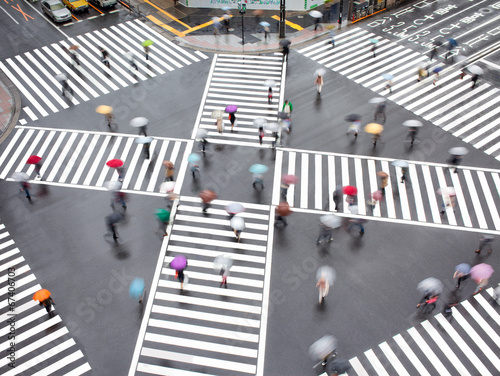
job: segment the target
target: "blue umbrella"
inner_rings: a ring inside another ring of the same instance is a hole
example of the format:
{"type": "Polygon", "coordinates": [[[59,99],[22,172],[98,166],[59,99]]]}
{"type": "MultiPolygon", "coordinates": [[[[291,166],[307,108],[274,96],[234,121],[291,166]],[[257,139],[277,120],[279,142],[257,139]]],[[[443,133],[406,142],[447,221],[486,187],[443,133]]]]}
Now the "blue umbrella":
{"type": "Polygon", "coordinates": [[[461,263],[455,267],[455,271],[462,274],[467,275],[470,273],[471,267],[469,264],[465,263],[461,263]]]}
{"type": "Polygon", "coordinates": [[[454,39],[452,38],[451,37],[448,41],[450,45],[455,46],[455,47],[458,46],[458,42],[454,39]]]}
{"type": "Polygon", "coordinates": [[[129,295],[130,297],[135,299],[139,299],[143,293],[145,287],[145,283],[144,279],[140,278],[136,278],[131,282],[129,290],[129,295]]]}
{"type": "Polygon", "coordinates": [[[259,23],[261,24],[260,25],[264,27],[269,27],[270,25],[271,24],[265,21],[263,21],[259,23]]]}
{"type": "Polygon", "coordinates": [[[438,73],[442,71],[443,69],[443,68],[439,66],[440,67],[435,67],[433,70],[434,73],[438,73]]]}
{"type": "Polygon", "coordinates": [[[379,42],[379,40],[372,38],[371,39],[370,37],[369,42],[375,44],[379,42]]]}
{"type": "Polygon", "coordinates": [[[188,158],[188,162],[194,163],[199,161],[201,158],[198,154],[194,153],[190,153],[192,154],[189,154],[187,160],[188,158]]]}
{"type": "Polygon", "coordinates": [[[261,164],[253,164],[249,169],[250,172],[256,174],[262,174],[268,171],[270,169],[266,166],[261,164]]]}
{"type": "Polygon", "coordinates": [[[393,75],[389,74],[382,74],[382,77],[386,80],[391,80],[395,77],[393,75]]]}

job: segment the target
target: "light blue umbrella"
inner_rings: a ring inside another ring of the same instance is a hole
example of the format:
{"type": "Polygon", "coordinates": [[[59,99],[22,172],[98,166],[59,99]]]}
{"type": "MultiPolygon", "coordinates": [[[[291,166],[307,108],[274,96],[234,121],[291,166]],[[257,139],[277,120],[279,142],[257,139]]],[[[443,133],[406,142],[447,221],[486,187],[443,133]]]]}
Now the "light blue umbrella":
{"type": "Polygon", "coordinates": [[[188,158],[188,162],[194,163],[199,161],[201,158],[198,154],[194,153],[190,153],[192,154],[189,154],[187,160],[188,158]]]}
{"type": "Polygon", "coordinates": [[[265,21],[263,21],[259,23],[261,24],[260,25],[264,27],[269,27],[270,25],[271,24],[265,21]]]}
{"type": "Polygon", "coordinates": [[[393,75],[389,74],[382,74],[382,77],[386,80],[391,80],[395,77],[393,75]]]}
{"type": "Polygon", "coordinates": [[[261,164],[253,164],[249,169],[250,172],[256,174],[262,174],[268,171],[270,169],[266,166],[261,164]]]}
{"type": "Polygon", "coordinates": [[[129,290],[129,295],[131,298],[138,299],[141,297],[145,288],[145,283],[144,279],[140,278],[136,278],[131,282],[129,290]]]}
{"type": "Polygon", "coordinates": [[[461,263],[455,267],[455,271],[456,271],[465,275],[467,275],[470,273],[471,267],[469,264],[465,263],[461,263]]]}
{"type": "Polygon", "coordinates": [[[379,40],[372,38],[371,39],[370,37],[369,42],[375,44],[379,42],[379,40]]]}

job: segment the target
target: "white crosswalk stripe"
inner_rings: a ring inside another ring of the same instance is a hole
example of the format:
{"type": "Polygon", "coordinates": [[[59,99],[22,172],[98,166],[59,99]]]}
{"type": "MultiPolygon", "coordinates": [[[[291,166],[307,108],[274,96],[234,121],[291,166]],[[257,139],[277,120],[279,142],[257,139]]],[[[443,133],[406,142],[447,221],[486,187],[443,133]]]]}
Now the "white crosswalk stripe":
{"type": "Polygon", "coordinates": [[[15,129],[15,135],[0,157],[0,179],[9,179],[14,171],[24,171],[33,179],[37,178],[33,165],[27,165],[26,161],[30,155],[37,155],[42,157],[42,166],[41,170],[42,182],[58,183],[102,187],[105,181],[119,179],[115,170],[106,166],[106,162],[110,159],[120,159],[124,162],[125,174],[122,188],[151,192],[159,192],[159,187],[165,176],[165,169],[162,165],[163,160],[169,160],[174,164],[183,158],[189,140],[179,140],[163,138],[155,138],[149,147],[150,159],[146,159],[143,150],[143,145],[133,142],[138,136],[105,132],[92,132],[72,130],[64,131],[53,129],[47,130],[18,125],[15,129]]]}
{"type": "Polygon", "coordinates": [[[192,53],[166,39],[138,19],[84,34],[7,59],[0,63],[0,67],[17,86],[28,103],[24,103],[24,112],[19,123],[26,124],[25,116],[33,121],[69,107],[68,103],[71,102],[75,105],[120,89],[143,80],[192,64],[209,57],[202,53],[192,53]],[[68,77],[69,86],[73,89],[74,96],[68,100],[61,96],[62,89],[60,83],[53,77],[64,72],[68,77]],[[78,51],[80,66],[72,66],[70,56],[62,49],[74,44],[80,47],[78,51]],[[153,40],[154,44],[149,55],[150,60],[146,61],[141,43],[147,39],[153,40]],[[106,67],[101,61],[100,46],[109,52],[110,69],[106,67]],[[133,52],[138,70],[130,70],[130,62],[123,55],[128,52],[133,52]]]}
{"type": "Polygon", "coordinates": [[[446,64],[435,60],[431,63],[430,76],[435,66],[444,68],[435,87],[432,83],[433,77],[428,77],[417,83],[417,67],[426,60],[427,56],[368,32],[359,28],[352,28],[335,36],[335,48],[325,40],[298,50],[302,54],[362,85],[402,106],[486,153],[500,160],[500,126],[498,89],[480,79],[475,89],[471,89],[470,75],[460,80],[457,64],[448,64],[453,68],[448,69],[446,64]],[[381,75],[385,73],[394,75],[392,93],[385,88],[386,82],[381,75]],[[378,39],[375,58],[371,50],[370,38],[378,39]]]}
{"type": "Polygon", "coordinates": [[[182,196],[178,206],[158,281],[152,283],[156,286],[150,312],[145,312],[147,325],[144,337],[139,339],[140,353],[137,363],[132,365],[136,375],[201,375],[239,375],[256,373],[263,293],[263,287],[269,219],[269,206],[263,205],[242,203],[246,211],[240,214],[246,221],[239,244],[230,226],[229,217],[224,207],[229,202],[214,200],[206,215],[202,213],[200,198],[182,196]],[[168,266],[176,254],[184,254],[188,260],[188,266],[185,271],[189,281],[182,292],[175,276],[175,271],[168,266]],[[224,255],[234,260],[227,281],[227,289],[222,286],[219,271],[214,269],[214,257],[224,255]]]}
{"type": "MultiPolygon", "coordinates": [[[[333,153],[278,149],[277,154],[281,159],[281,166],[277,165],[275,174],[295,174],[300,178],[300,182],[288,188],[287,199],[290,205],[295,208],[334,211],[333,194],[336,182],[341,186],[354,185],[358,190],[357,203],[360,215],[453,225],[479,229],[500,230],[500,223],[498,209],[500,205],[500,180],[498,176],[499,170],[485,169],[464,166],[456,173],[446,165],[410,161],[405,183],[401,183],[402,169],[392,165],[389,159],[364,156],[351,156],[333,153]],[[384,198],[373,209],[367,204],[370,194],[380,189],[380,180],[377,176],[378,171],[385,171],[389,176],[384,198]],[[436,193],[439,187],[453,187],[456,192],[456,205],[444,210],[442,197],[436,193]],[[484,197],[485,201],[478,198],[484,197]]],[[[344,200],[339,211],[345,213],[350,213],[348,206],[344,200]]],[[[278,194],[273,199],[273,204],[278,205],[280,198],[278,194]]]]}
{"type": "Polygon", "coordinates": [[[472,375],[482,375],[486,376],[498,374],[500,365],[498,355],[498,341],[500,330],[498,315],[492,299],[493,289],[488,290],[458,304],[452,308],[452,316],[447,318],[441,313],[424,321],[406,332],[398,334],[388,341],[381,343],[378,347],[366,351],[363,356],[350,359],[352,370],[348,372],[348,376],[367,375],[472,375]]]}
{"type": "Polygon", "coordinates": [[[48,320],[46,310],[32,299],[34,293],[42,288],[37,282],[36,278],[22,256],[4,225],[0,223],[0,281],[4,287],[0,288],[2,307],[10,309],[2,309],[0,317],[3,323],[14,322],[15,332],[10,331],[10,325],[5,325],[0,330],[0,334],[3,339],[0,343],[0,350],[5,355],[0,358],[0,375],[61,375],[65,374],[78,375],[90,374],[91,367],[86,361],[82,352],[71,337],[68,330],[54,308],[48,320]],[[8,354],[13,342],[15,350],[10,360],[8,354]]]}
{"type": "MultiPolygon", "coordinates": [[[[270,122],[277,122],[277,113],[283,99],[282,83],[283,65],[282,58],[278,56],[231,55],[217,54],[214,59],[216,59],[213,73],[209,78],[207,94],[198,128],[208,130],[207,141],[215,143],[220,143],[249,146],[254,146],[259,143],[258,128],[253,126],[253,120],[259,117],[265,118],[270,122]],[[237,105],[238,109],[236,113],[236,124],[232,132],[227,112],[223,116],[224,132],[218,133],[216,125],[216,120],[211,117],[213,110],[218,109],[224,110],[227,105],[237,105]],[[268,104],[268,88],[263,84],[267,80],[272,80],[276,82],[276,86],[272,88],[273,92],[272,102],[268,104]]],[[[267,130],[263,141],[267,148],[274,138],[267,130]]]]}

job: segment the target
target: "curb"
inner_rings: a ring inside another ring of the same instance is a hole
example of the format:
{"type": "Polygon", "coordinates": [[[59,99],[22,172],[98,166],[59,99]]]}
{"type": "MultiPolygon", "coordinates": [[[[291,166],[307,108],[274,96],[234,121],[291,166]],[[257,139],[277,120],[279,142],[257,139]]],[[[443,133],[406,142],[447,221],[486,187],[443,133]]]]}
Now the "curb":
{"type": "Polygon", "coordinates": [[[10,109],[11,113],[11,118],[4,131],[0,137],[0,144],[6,139],[14,128],[17,123],[20,116],[21,110],[21,99],[19,91],[17,88],[0,68],[0,81],[2,81],[11,97],[13,101],[13,104],[10,109]]]}

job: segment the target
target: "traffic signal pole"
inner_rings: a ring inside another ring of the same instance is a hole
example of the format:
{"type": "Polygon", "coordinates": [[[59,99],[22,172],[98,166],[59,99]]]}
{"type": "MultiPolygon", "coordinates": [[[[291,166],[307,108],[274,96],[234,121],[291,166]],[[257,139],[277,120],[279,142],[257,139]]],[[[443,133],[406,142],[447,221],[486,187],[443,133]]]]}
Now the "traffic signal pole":
{"type": "Polygon", "coordinates": [[[280,0],[280,12],[279,31],[279,38],[285,38],[285,15],[286,7],[285,0],[280,0]]]}

